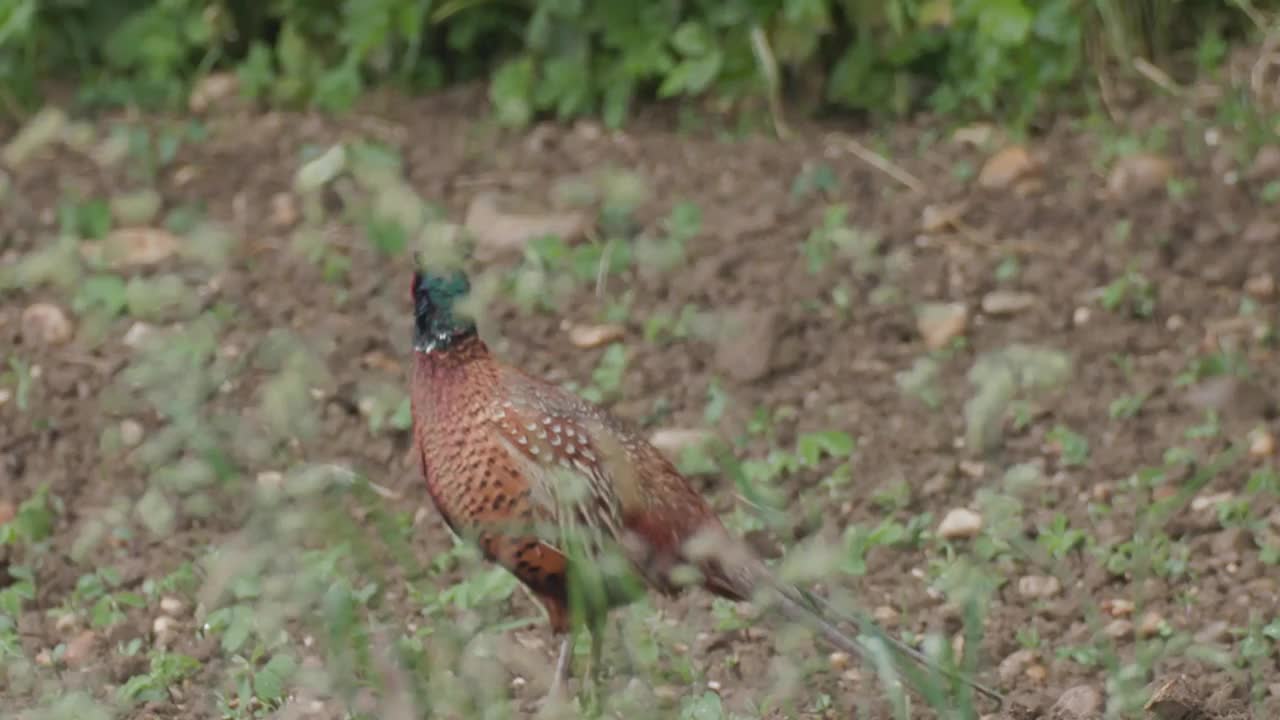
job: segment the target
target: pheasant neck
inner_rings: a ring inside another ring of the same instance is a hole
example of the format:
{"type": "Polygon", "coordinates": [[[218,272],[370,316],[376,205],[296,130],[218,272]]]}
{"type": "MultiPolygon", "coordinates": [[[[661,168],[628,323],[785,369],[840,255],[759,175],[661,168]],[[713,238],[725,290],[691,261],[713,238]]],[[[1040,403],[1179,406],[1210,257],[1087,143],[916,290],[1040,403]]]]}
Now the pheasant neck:
{"type": "Polygon", "coordinates": [[[432,346],[421,346],[415,341],[415,354],[418,364],[435,372],[459,370],[476,362],[490,360],[489,349],[473,328],[462,334],[451,336],[447,342],[432,346]]]}

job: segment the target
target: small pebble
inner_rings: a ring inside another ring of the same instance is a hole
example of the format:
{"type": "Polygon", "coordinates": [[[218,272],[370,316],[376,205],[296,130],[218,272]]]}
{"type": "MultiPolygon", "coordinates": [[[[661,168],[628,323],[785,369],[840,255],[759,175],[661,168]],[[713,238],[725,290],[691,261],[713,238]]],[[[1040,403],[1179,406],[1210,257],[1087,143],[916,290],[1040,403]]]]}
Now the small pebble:
{"type": "Polygon", "coordinates": [[[1209,495],[1195,497],[1191,502],[1190,506],[1193,511],[1200,512],[1214,508],[1221,503],[1228,502],[1234,498],[1234,494],[1230,490],[1209,495]]]}
{"type": "Polygon", "coordinates": [[[78,618],[75,613],[65,613],[58,616],[55,622],[55,629],[60,633],[64,634],[76,628],[79,623],[78,618]]]}
{"type": "Polygon", "coordinates": [[[601,347],[623,339],[625,335],[625,328],[615,324],[593,325],[575,325],[570,325],[567,332],[571,343],[576,347],[582,349],[592,349],[601,347]]]}
{"type": "Polygon", "coordinates": [[[150,266],[164,262],[179,250],[181,242],[177,236],[162,228],[124,228],[114,231],[102,241],[103,258],[109,266],[117,269],[150,266]]]}
{"type": "Polygon", "coordinates": [[[189,110],[196,113],[201,113],[221,103],[237,96],[239,92],[239,76],[232,72],[211,72],[199,80],[194,85],[188,99],[189,110]]]}
{"type": "Polygon", "coordinates": [[[983,312],[989,315],[1012,315],[1028,309],[1034,305],[1037,296],[1030,293],[1024,292],[997,290],[989,293],[982,298],[981,305],[983,312]]]}
{"type": "Polygon", "coordinates": [[[293,226],[299,219],[298,207],[293,195],[287,192],[279,192],[272,197],[270,219],[271,225],[278,229],[285,229],[293,226]]]}
{"type": "Polygon", "coordinates": [[[1023,648],[1014,652],[1001,661],[997,669],[997,674],[1003,684],[1009,685],[1015,682],[1037,658],[1037,654],[1033,649],[1023,648]]]}
{"type": "Polygon", "coordinates": [[[161,598],[159,605],[162,611],[171,616],[177,617],[185,614],[185,604],[181,599],[171,596],[165,596],[161,598]]]}
{"type": "Polygon", "coordinates": [[[971,125],[959,128],[952,134],[952,141],[957,143],[980,147],[987,145],[996,136],[996,131],[993,125],[982,123],[971,125]]]}
{"type": "Polygon", "coordinates": [[[917,328],[927,347],[932,350],[940,349],[965,332],[968,322],[968,312],[964,303],[927,303],[920,308],[917,315],[917,328]]]}
{"type": "Polygon", "coordinates": [[[91,657],[97,643],[97,634],[90,630],[84,630],[67,643],[62,659],[67,666],[73,668],[83,666],[91,657]]]}
{"type": "Polygon", "coordinates": [[[923,209],[921,221],[921,228],[926,233],[934,233],[945,229],[962,218],[968,207],[967,203],[951,203],[942,205],[928,205],[923,209]]]}
{"type": "Polygon", "coordinates": [[[1134,603],[1130,600],[1123,598],[1102,600],[1101,605],[1103,610],[1113,617],[1126,617],[1132,614],[1135,608],[1134,603]]]}
{"type": "Polygon", "coordinates": [[[40,344],[52,346],[64,344],[72,338],[72,324],[64,311],[56,305],[49,303],[36,303],[27,307],[23,312],[21,318],[22,337],[35,344],[40,344]]]}
{"type": "Polygon", "coordinates": [[[1075,309],[1073,313],[1072,319],[1074,326],[1081,326],[1085,324],[1090,320],[1091,312],[1089,308],[1081,306],[1075,309]]]}
{"type": "Polygon", "coordinates": [[[650,437],[650,443],[655,447],[670,456],[677,456],[686,448],[700,446],[715,438],[715,434],[709,430],[685,428],[666,428],[655,431],[650,437]]]}
{"type": "Polygon", "coordinates": [[[121,441],[125,447],[131,448],[136,446],[141,443],[144,435],[144,430],[141,424],[135,420],[131,419],[125,419],[120,424],[119,428],[121,441]]]}
{"type": "Polygon", "coordinates": [[[1104,704],[1102,693],[1094,687],[1086,685],[1080,685],[1068,689],[1060,695],[1050,712],[1050,717],[1061,718],[1065,720],[1090,720],[1101,715],[1104,704]]]}
{"type": "Polygon", "coordinates": [[[897,624],[899,617],[899,612],[891,606],[884,605],[876,607],[873,611],[873,617],[877,622],[883,626],[892,626],[897,624]]]}
{"type": "Polygon", "coordinates": [[[122,342],[128,347],[136,349],[142,346],[154,332],[154,327],[146,323],[140,322],[135,322],[129,329],[122,338],[122,342]]]}
{"type": "Polygon", "coordinates": [[[1165,620],[1161,614],[1153,610],[1144,613],[1136,628],[1138,637],[1145,639],[1149,638],[1161,633],[1165,625],[1165,620]]]}
{"type": "Polygon", "coordinates": [[[939,473],[926,480],[921,487],[921,495],[925,497],[932,497],[940,494],[946,491],[952,483],[952,479],[949,474],[939,473]]]}
{"type": "Polygon", "coordinates": [[[671,702],[677,699],[681,696],[683,689],[669,684],[665,684],[653,687],[653,693],[656,698],[663,702],[671,702]]]}
{"type": "Polygon", "coordinates": [[[1130,620],[1123,618],[1117,618],[1108,623],[1103,629],[1103,634],[1112,639],[1117,640],[1126,640],[1132,637],[1134,633],[1134,625],[1130,620]]]}
{"type": "Polygon", "coordinates": [[[841,651],[833,652],[829,655],[829,662],[832,668],[839,671],[842,671],[848,667],[851,659],[849,654],[841,651]]]}
{"type": "Polygon", "coordinates": [[[1173,174],[1173,165],[1168,159],[1157,155],[1140,153],[1122,157],[1117,160],[1108,179],[1108,190],[1111,195],[1117,197],[1125,196],[1130,197],[1163,188],[1173,174]]]}
{"type": "Polygon", "coordinates": [[[983,527],[983,518],[977,513],[965,508],[956,508],[949,511],[939,525],[938,532],[941,537],[948,540],[973,538],[979,534],[983,527]]]}
{"type": "Polygon", "coordinates": [[[173,635],[173,630],[177,625],[177,621],[170,617],[162,615],[154,619],[152,627],[153,636],[156,644],[162,647],[167,647],[171,642],[173,635]]]}
{"type": "Polygon", "coordinates": [[[1260,428],[1251,432],[1249,436],[1250,443],[1249,450],[1250,455],[1256,458],[1264,458],[1272,456],[1276,450],[1276,442],[1273,434],[1266,429],[1260,428]]]}
{"type": "Polygon", "coordinates": [[[1263,273],[1250,277],[1246,282],[1244,288],[1246,293],[1260,300],[1266,300],[1272,298],[1276,292],[1276,284],[1275,277],[1270,273],[1263,273]]]}
{"type": "Polygon", "coordinates": [[[1042,600],[1055,596],[1061,591],[1061,583],[1055,576],[1028,575],[1019,579],[1018,586],[1019,593],[1025,598],[1042,600]]]}
{"type": "Polygon", "coordinates": [[[1008,186],[1034,169],[1035,163],[1027,149],[1019,145],[1013,145],[1001,149],[989,158],[984,164],[978,176],[978,182],[981,187],[992,189],[1002,189],[1008,186]]]}

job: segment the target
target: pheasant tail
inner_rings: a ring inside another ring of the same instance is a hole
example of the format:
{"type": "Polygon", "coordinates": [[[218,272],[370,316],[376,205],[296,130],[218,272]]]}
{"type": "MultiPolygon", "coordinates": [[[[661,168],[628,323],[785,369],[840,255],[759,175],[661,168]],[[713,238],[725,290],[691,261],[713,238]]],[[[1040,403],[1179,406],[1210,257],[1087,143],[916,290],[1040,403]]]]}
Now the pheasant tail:
{"type": "Polygon", "coordinates": [[[915,668],[893,661],[894,671],[901,671],[917,688],[923,683],[921,668],[938,672],[963,683],[1002,706],[1003,698],[998,692],[969,678],[943,668],[917,649],[888,634],[869,618],[837,609],[828,602],[810,592],[782,580],[742,543],[731,538],[726,530],[720,528],[690,543],[689,556],[701,558],[708,589],[723,595],[745,599],[756,597],[776,604],[779,610],[792,621],[807,626],[836,648],[851,655],[859,655],[875,665],[880,658],[867,643],[841,629],[838,625],[843,622],[853,626],[861,633],[881,643],[895,661],[903,656],[921,667],[915,668]]]}

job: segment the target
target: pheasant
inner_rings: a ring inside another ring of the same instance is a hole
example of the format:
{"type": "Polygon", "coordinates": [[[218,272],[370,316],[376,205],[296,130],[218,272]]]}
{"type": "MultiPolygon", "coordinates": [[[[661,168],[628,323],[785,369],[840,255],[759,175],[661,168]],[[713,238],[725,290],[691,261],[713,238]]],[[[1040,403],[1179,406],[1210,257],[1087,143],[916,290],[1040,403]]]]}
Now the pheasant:
{"type": "MultiPolygon", "coordinates": [[[[867,655],[868,645],[837,627],[839,620],[852,620],[863,634],[879,638],[886,649],[938,670],[922,652],[884,633],[866,618],[847,618],[813,594],[782,582],[746,544],[731,535],[706,501],[657,449],[624,423],[584,399],[495,359],[478,335],[476,324],[457,309],[471,290],[463,270],[431,270],[415,267],[412,284],[415,324],[410,384],[415,447],[430,498],[454,534],[476,542],[484,556],[514,574],[544,606],[552,632],[561,639],[549,697],[562,698],[569,678],[573,628],[585,625],[591,633],[592,673],[598,672],[603,620],[611,609],[631,602],[648,588],[670,595],[695,582],[715,595],[737,601],[761,599],[775,603],[790,619],[807,625],[843,652],[867,655]]],[[[965,677],[967,685],[999,703],[998,693],[965,677]]]]}

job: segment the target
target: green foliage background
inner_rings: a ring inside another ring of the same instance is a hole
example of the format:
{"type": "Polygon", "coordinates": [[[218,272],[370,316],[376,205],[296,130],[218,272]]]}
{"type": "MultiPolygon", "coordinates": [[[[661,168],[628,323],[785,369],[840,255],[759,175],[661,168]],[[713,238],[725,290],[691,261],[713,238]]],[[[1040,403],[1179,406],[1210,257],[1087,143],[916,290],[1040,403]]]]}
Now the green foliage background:
{"type": "Polygon", "coordinates": [[[1079,100],[1081,81],[1106,68],[1127,68],[1135,55],[1157,60],[1193,47],[1220,58],[1228,40],[1241,37],[1276,0],[608,0],[214,0],[0,0],[0,108],[13,115],[38,102],[42,82],[50,78],[72,79],[85,103],[180,104],[193,80],[216,68],[235,68],[248,94],[276,103],[339,110],[350,106],[368,86],[391,82],[426,90],[473,79],[487,79],[497,118],[518,125],[541,113],[564,117],[598,113],[611,125],[623,123],[635,99],[706,95],[734,99],[780,93],[805,99],[805,106],[899,115],[926,108],[958,116],[989,115],[1024,123],[1061,100],[1079,100]]]}

